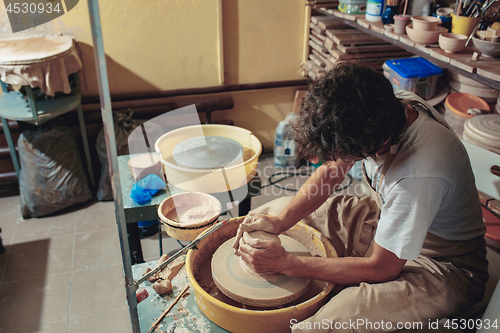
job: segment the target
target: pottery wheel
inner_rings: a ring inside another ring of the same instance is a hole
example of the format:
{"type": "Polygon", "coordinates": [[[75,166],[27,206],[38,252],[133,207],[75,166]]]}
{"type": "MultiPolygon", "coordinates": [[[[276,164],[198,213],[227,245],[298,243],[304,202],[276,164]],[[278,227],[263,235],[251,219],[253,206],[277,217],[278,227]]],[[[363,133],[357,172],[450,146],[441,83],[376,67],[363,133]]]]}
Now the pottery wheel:
{"type": "Polygon", "coordinates": [[[228,138],[216,136],[200,136],[181,141],[173,150],[173,157],[177,165],[190,168],[201,169],[221,168],[239,160],[242,159],[243,153],[243,147],[236,141],[228,138]]]}
{"type": "MultiPolygon", "coordinates": [[[[277,306],[289,303],[302,296],[309,288],[311,281],[310,279],[291,277],[280,274],[274,274],[260,275],[254,272],[250,274],[242,267],[240,257],[234,254],[234,249],[232,246],[235,236],[221,245],[214,254],[212,258],[212,276],[215,283],[220,290],[227,296],[238,302],[248,305],[260,307],[270,307],[277,306]]],[[[299,255],[310,256],[309,251],[299,242],[285,235],[280,235],[281,244],[287,251],[299,255]]]]}

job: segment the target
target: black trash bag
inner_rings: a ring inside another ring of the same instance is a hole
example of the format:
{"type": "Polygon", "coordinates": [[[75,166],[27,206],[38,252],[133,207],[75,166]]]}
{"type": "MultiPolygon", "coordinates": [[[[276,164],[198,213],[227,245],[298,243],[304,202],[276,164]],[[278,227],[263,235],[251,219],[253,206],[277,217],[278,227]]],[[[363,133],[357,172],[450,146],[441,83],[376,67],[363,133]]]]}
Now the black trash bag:
{"type": "MultiPolygon", "coordinates": [[[[116,143],[118,156],[129,154],[129,148],[132,153],[147,153],[149,149],[154,152],[154,144],[157,138],[164,133],[162,127],[152,122],[145,123],[145,120],[132,119],[133,111],[131,110],[128,114],[120,112],[113,113],[113,117],[116,143]],[[140,127],[136,132],[133,131],[139,127],[144,123],[145,128],[144,131],[147,132],[148,144],[151,147],[147,147],[140,127]],[[129,136],[132,132],[134,132],[134,142],[136,143],[134,147],[129,147],[129,136]]],[[[113,200],[113,196],[108,164],[106,144],[104,134],[104,128],[97,135],[96,148],[101,165],[101,173],[96,196],[99,201],[108,201],[113,200]]]]}
{"type": "Polygon", "coordinates": [[[45,216],[75,204],[85,202],[93,198],[87,182],[87,178],[82,165],[80,154],[75,141],[73,132],[68,126],[47,124],[44,128],[29,129],[22,132],[18,140],[18,147],[21,167],[19,183],[20,187],[21,211],[24,218],[45,216]]]}

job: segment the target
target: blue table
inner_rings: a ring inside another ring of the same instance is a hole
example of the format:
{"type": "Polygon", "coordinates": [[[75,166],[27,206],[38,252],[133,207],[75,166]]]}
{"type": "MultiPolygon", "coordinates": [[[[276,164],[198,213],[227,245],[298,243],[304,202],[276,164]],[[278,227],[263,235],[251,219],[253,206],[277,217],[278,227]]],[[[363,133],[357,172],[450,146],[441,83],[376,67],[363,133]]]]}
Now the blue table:
{"type": "MultiPolygon", "coordinates": [[[[194,289],[189,282],[184,265],[177,275],[172,279],[173,293],[164,295],[158,295],[152,287],[152,283],[147,281],[143,282],[138,288],[145,288],[150,296],[137,305],[138,314],[139,318],[140,332],[148,332],[151,326],[156,320],[174,300],[179,293],[184,289],[187,284],[191,286],[184,295],[189,294],[181,298],[157,326],[157,330],[152,332],[174,332],[177,328],[177,331],[195,333],[203,333],[207,332],[216,333],[224,333],[228,332],[215,324],[206,317],[199,309],[195,301],[194,289]]],[[[157,262],[148,262],[132,266],[133,275],[135,280],[139,279],[147,268],[154,268],[157,262]]]]}
{"type": "MultiPolygon", "coordinates": [[[[173,194],[186,192],[168,184],[165,189],[161,190],[148,202],[141,205],[134,201],[130,196],[131,190],[135,182],[128,164],[130,157],[136,155],[123,155],[118,157],[118,165],[126,224],[127,222],[127,228],[132,264],[144,263],[140,239],[139,228],[137,222],[145,221],[158,220],[157,207],[166,199],[173,194]]],[[[251,198],[261,194],[261,179],[256,175],[247,185],[247,197],[238,204],[239,216],[247,215],[251,206],[251,198]]],[[[210,193],[222,201],[222,213],[225,213],[227,208],[223,201],[228,197],[227,193],[210,193]]],[[[160,253],[161,251],[161,237],[160,239],[160,253]]]]}

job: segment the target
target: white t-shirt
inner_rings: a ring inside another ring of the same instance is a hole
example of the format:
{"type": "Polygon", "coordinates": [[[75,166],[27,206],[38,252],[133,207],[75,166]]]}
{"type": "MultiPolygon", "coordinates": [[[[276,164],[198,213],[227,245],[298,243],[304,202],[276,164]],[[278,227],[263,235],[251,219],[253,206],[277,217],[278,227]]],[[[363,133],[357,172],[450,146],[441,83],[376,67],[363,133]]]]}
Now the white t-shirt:
{"type": "MultiPolygon", "coordinates": [[[[420,254],[424,240],[428,231],[446,240],[466,240],[484,235],[485,229],[482,219],[482,214],[472,171],[466,150],[454,132],[441,124],[425,111],[417,109],[419,116],[406,130],[397,154],[381,184],[377,184],[386,155],[373,159],[369,158],[365,160],[366,172],[380,196],[383,203],[375,237],[377,244],[394,253],[401,259],[413,260],[420,254]]],[[[409,97],[407,92],[404,97],[409,97]]]]}

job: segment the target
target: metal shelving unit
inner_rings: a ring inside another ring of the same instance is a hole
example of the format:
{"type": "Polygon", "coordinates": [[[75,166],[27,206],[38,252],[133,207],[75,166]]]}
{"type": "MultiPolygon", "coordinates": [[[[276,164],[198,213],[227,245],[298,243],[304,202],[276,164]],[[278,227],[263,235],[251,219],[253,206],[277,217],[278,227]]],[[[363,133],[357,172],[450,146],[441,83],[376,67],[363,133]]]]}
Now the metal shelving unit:
{"type": "Polygon", "coordinates": [[[137,300],[135,295],[136,289],[133,278],[131,260],[125,215],[120,181],[114,126],[109,86],[103,40],[98,2],[98,0],[88,0],[88,8],[91,27],[99,90],[101,110],[109,166],[114,199],[116,219],[118,228],[125,280],[125,284],[128,306],[129,304],[132,328],[134,332],[140,332],[139,322],[137,308],[137,300]]]}
{"type": "Polygon", "coordinates": [[[335,16],[320,8],[315,8],[315,10],[329,17],[332,17],[352,27],[392,44],[402,48],[417,55],[425,58],[431,61],[441,68],[445,68],[467,77],[475,80],[497,90],[500,90],[500,82],[495,81],[479,75],[475,73],[471,73],[434,57],[414,47],[412,47],[392,38],[360,25],[355,21],[345,19],[335,16]]]}

